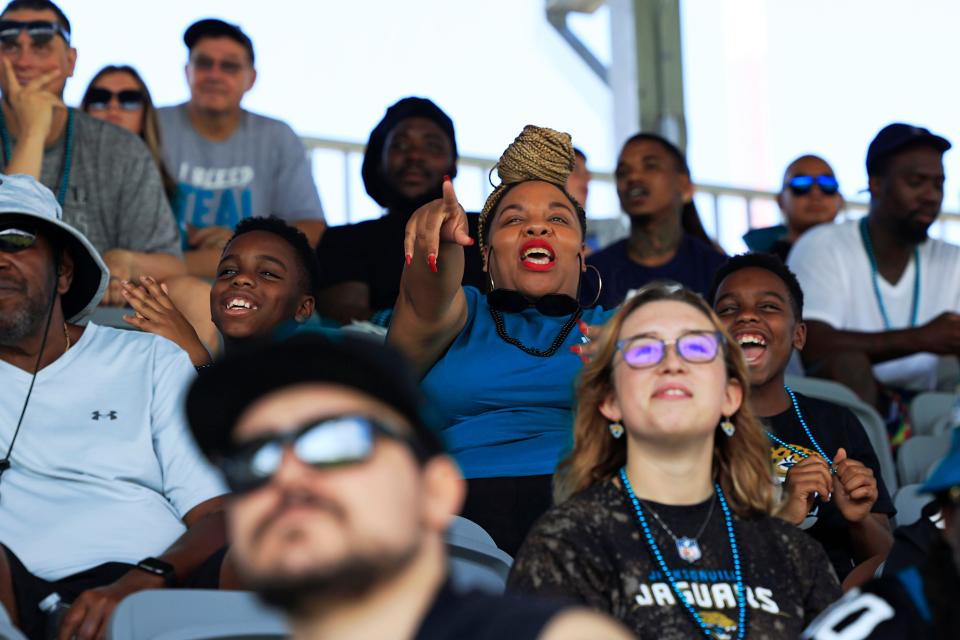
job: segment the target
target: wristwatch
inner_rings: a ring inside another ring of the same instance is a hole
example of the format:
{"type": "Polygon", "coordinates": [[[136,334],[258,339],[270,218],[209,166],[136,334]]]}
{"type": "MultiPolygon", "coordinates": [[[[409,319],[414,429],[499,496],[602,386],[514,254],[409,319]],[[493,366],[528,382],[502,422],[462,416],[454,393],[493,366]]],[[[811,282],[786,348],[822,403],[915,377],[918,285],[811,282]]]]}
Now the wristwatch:
{"type": "Polygon", "coordinates": [[[152,574],[163,577],[167,588],[172,588],[176,586],[176,576],[174,566],[168,563],[153,557],[147,557],[139,562],[136,566],[139,569],[152,574]]]}

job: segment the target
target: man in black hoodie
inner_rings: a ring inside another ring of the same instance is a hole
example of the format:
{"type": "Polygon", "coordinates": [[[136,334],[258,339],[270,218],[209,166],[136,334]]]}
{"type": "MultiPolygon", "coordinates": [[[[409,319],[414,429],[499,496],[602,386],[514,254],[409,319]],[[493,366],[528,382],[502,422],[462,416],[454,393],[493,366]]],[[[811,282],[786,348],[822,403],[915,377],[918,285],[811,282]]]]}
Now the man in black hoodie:
{"type": "MultiPolygon", "coordinates": [[[[370,135],[362,166],[362,175],[366,191],[386,212],[381,218],[327,229],[317,249],[321,268],[320,290],[317,302],[319,314],[343,323],[372,319],[383,322],[383,312],[391,310],[398,295],[403,263],[403,232],[411,214],[422,205],[441,197],[443,176],[456,177],[458,156],[453,121],[429,99],[408,96],[392,105],[370,135]]],[[[464,283],[483,289],[485,280],[482,273],[478,248],[467,248],[464,283]]],[[[470,216],[471,234],[475,236],[476,216],[470,216]]]]}

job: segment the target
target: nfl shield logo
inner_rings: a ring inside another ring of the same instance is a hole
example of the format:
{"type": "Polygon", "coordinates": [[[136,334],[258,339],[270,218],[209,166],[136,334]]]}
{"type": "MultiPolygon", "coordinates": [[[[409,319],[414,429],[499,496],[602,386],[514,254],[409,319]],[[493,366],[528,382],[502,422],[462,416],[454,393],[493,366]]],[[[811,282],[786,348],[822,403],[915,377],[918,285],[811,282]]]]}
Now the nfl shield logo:
{"type": "Polygon", "coordinates": [[[696,540],[686,537],[682,537],[677,540],[677,548],[680,558],[690,563],[696,562],[698,560],[702,557],[702,553],[696,540]]]}

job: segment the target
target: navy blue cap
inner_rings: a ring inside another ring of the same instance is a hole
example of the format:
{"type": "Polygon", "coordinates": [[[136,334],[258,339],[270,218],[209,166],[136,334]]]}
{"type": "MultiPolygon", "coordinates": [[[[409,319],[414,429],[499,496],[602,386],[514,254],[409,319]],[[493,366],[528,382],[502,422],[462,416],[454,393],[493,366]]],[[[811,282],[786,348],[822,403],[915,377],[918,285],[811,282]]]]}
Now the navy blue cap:
{"type": "Polygon", "coordinates": [[[936,468],[923,486],[921,490],[930,493],[940,493],[960,485],[960,427],[952,430],[952,440],[950,450],[947,456],[936,468]]]}
{"type": "Polygon", "coordinates": [[[932,133],[926,128],[903,123],[894,123],[886,126],[879,131],[868,147],[866,165],[868,176],[877,175],[880,171],[880,166],[882,162],[897,151],[908,145],[917,144],[927,144],[937,149],[942,153],[950,149],[952,145],[947,139],[932,133]]]}
{"type": "Polygon", "coordinates": [[[252,66],[255,60],[252,41],[242,30],[239,26],[215,18],[201,19],[194,23],[185,31],[183,39],[190,52],[199,40],[205,37],[227,37],[239,43],[248,53],[252,66]]]}

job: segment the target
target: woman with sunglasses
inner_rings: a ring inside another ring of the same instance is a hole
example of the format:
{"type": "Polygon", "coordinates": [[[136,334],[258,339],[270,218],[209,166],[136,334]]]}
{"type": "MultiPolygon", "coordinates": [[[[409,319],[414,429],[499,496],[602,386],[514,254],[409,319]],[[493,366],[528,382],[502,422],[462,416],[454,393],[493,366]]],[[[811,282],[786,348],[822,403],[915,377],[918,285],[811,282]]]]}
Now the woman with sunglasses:
{"type": "Polygon", "coordinates": [[[172,202],[176,194],[176,183],[165,167],[162,158],[162,147],[156,111],[149,92],[142,78],[134,68],[128,65],[109,65],[102,68],[91,80],[81,102],[81,109],[92,117],[110,122],[131,132],[143,139],[150,151],[158,167],[168,199],[172,202]]]}
{"type": "Polygon", "coordinates": [[[823,159],[814,155],[805,155],[796,159],[788,165],[783,178],[782,188],[776,198],[784,219],[784,224],[771,227],[750,230],[742,238],[752,251],[768,252],[777,255],[785,262],[794,242],[806,231],[816,225],[832,222],[843,208],[844,200],[839,191],[839,184],[830,165],[823,159]]]}
{"type": "Polygon", "coordinates": [[[479,218],[479,243],[491,291],[485,295],[475,288],[461,286],[464,266],[463,247],[472,245],[466,218],[449,178],[444,181],[442,198],[418,209],[407,224],[404,244],[406,264],[388,338],[411,358],[423,379],[422,384],[440,414],[444,439],[468,480],[469,490],[464,516],[482,525],[505,551],[513,554],[536,517],[550,506],[550,478],[570,439],[572,384],[581,364],[569,351],[581,341],[577,323],[601,324],[607,315],[600,309],[582,310],[577,301],[585,266],[583,260],[585,216],[582,208],[563,187],[574,163],[570,135],[528,125],[501,157],[496,167],[501,181],[485,203],[479,218]]]}
{"type": "Polygon", "coordinates": [[[593,358],[579,379],[573,450],[560,469],[554,489],[558,504],[535,525],[515,561],[507,589],[579,600],[619,619],[641,636],[669,640],[702,636],[717,638],[795,638],[815,615],[841,595],[837,580],[822,547],[794,527],[770,515],[773,491],[767,442],[745,399],[750,386],[742,355],[704,299],[674,283],[654,283],[630,297],[600,333],[593,358]]]}

